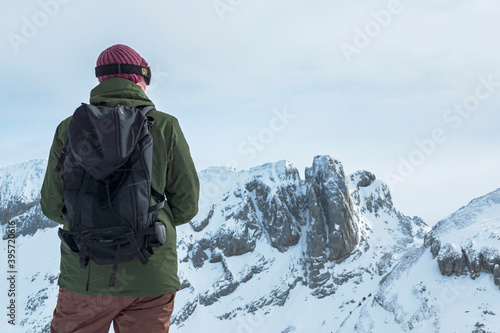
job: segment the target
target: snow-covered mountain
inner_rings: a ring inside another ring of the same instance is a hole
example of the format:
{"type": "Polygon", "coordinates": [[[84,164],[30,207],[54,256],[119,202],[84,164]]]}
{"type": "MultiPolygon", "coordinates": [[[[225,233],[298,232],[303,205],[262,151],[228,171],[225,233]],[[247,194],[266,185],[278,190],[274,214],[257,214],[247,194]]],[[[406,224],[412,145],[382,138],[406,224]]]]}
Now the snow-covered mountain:
{"type": "MultiPolygon", "coordinates": [[[[305,179],[300,179],[298,170],[288,161],[267,164],[245,171],[236,171],[223,167],[210,168],[199,173],[201,188],[200,212],[190,224],[177,228],[179,265],[182,288],[177,295],[172,325],[174,332],[262,332],[267,333],[316,332],[495,332],[500,325],[500,306],[499,289],[493,284],[500,281],[500,226],[500,189],[474,201],[438,224],[432,230],[419,218],[406,216],[394,207],[389,189],[370,172],[361,171],[345,176],[341,163],[327,156],[316,156],[311,167],[306,169],[305,179]]],[[[57,294],[59,242],[56,229],[38,217],[39,228],[29,228],[18,240],[19,275],[18,322],[24,332],[47,332],[57,294]]],[[[7,172],[0,168],[1,207],[14,207],[29,182],[33,184],[32,202],[36,201],[45,166],[44,161],[32,161],[30,166],[17,165],[9,168],[24,171],[39,170],[38,177],[4,176],[7,172]]],[[[10,210],[18,213],[19,230],[30,219],[24,210],[10,210]]]]}
{"type": "Polygon", "coordinates": [[[8,166],[0,167],[0,224],[2,227],[3,235],[5,235],[5,224],[12,218],[16,217],[23,221],[19,225],[17,230],[19,234],[24,235],[33,234],[39,229],[58,225],[47,219],[43,214],[39,205],[40,197],[40,191],[47,164],[47,160],[32,160],[27,162],[8,166]]]}
{"type": "Polygon", "coordinates": [[[469,204],[438,223],[425,237],[425,246],[415,249],[399,262],[393,270],[382,279],[371,301],[361,306],[349,316],[337,332],[376,332],[393,331],[395,326],[402,332],[471,332],[475,333],[488,332],[500,332],[500,292],[496,286],[500,286],[500,188],[482,197],[472,200],[469,204]]]}

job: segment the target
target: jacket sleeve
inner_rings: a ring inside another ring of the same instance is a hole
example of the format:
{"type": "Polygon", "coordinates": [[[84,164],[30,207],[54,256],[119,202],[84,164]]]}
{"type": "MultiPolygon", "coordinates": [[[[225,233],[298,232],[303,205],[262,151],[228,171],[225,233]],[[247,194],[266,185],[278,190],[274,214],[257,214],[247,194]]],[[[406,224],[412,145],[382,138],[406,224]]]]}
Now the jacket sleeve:
{"type": "Polygon", "coordinates": [[[61,132],[62,127],[65,122],[62,122],[58,127],[55,134],[49,155],[47,167],[41,191],[41,198],[40,202],[42,211],[46,217],[53,221],[63,224],[65,221],[62,215],[62,209],[64,205],[63,198],[63,193],[61,180],[60,178],[61,174],[54,172],[58,163],[61,152],[65,142],[62,137],[61,132]]]}
{"type": "Polygon", "coordinates": [[[189,147],[179,125],[176,119],[173,123],[171,140],[171,150],[167,167],[167,175],[165,193],[174,217],[174,225],[177,226],[188,222],[198,213],[199,185],[199,181],[193,160],[190,153],[189,147]]]}

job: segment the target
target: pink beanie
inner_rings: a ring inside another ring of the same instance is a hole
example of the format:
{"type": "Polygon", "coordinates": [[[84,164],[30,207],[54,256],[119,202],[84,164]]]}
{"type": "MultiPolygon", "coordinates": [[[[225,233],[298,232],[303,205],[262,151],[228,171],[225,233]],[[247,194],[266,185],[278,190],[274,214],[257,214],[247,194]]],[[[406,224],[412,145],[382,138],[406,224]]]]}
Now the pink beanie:
{"type": "MultiPolygon", "coordinates": [[[[148,67],[148,63],[134,50],[126,45],[121,44],[117,44],[108,48],[102,52],[99,56],[97,60],[97,66],[106,65],[115,63],[128,64],[136,65],[144,67],[148,67]]],[[[129,80],[137,84],[143,77],[138,75],[132,74],[113,74],[111,75],[106,75],[98,77],[99,82],[112,78],[121,78],[129,80]]]]}

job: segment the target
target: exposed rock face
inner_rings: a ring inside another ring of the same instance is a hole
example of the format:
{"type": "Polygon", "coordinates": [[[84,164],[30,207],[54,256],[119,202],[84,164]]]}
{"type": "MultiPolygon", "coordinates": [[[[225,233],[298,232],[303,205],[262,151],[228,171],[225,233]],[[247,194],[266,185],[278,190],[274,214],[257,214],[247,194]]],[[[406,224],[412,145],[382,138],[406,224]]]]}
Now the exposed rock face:
{"type": "MultiPolygon", "coordinates": [[[[495,284],[500,286],[500,188],[482,197],[478,198],[440,222],[426,234],[424,244],[405,253],[393,269],[380,280],[372,302],[361,304],[359,310],[353,311],[351,316],[342,323],[338,332],[436,332],[449,331],[498,332],[498,293],[488,277],[477,278],[480,274],[491,273],[495,284]],[[397,324],[397,328],[388,329],[386,323],[392,321],[397,324]],[[466,278],[468,274],[472,279],[466,278]]],[[[422,220],[413,218],[414,225],[420,225],[422,220]]],[[[402,220],[400,224],[407,230],[406,224],[402,220]]],[[[419,233],[414,231],[410,233],[418,237],[419,233]]]]}
{"type": "Polygon", "coordinates": [[[189,302],[184,305],[182,309],[178,311],[177,315],[173,317],[171,321],[171,325],[174,326],[182,327],[183,322],[184,322],[193,314],[196,309],[198,305],[198,301],[192,301],[194,302],[189,302]]]}
{"type": "Polygon", "coordinates": [[[256,237],[259,232],[258,227],[254,227],[240,223],[236,224],[241,228],[228,228],[224,227],[220,229],[212,240],[210,248],[216,248],[221,249],[225,256],[229,257],[241,255],[253,251],[256,245],[256,237]]]}
{"type": "MultiPolygon", "coordinates": [[[[379,210],[389,210],[393,209],[393,204],[391,195],[389,189],[386,184],[379,183],[375,190],[370,193],[366,201],[366,210],[377,215],[379,210]]],[[[359,205],[359,190],[371,186],[376,180],[375,175],[370,172],[363,170],[356,172],[350,176],[350,181],[358,191],[353,197],[356,205],[359,205]]]]}
{"type": "Polygon", "coordinates": [[[429,237],[426,243],[431,247],[431,251],[438,264],[441,274],[448,276],[454,275],[458,276],[463,275],[469,275],[473,279],[479,276],[482,272],[494,274],[496,266],[500,265],[500,253],[498,250],[485,248],[479,250],[474,246],[477,244],[469,243],[464,247],[451,243],[446,243],[441,246],[441,240],[429,237]]]}
{"type": "Polygon", "coordinates": [[[362,187],[367,187],[369,186],[375,181],[376,177],[373,173],[364,170],[360,170],[349,176],[351,180],[358,189],[362,187]]]}
{"type": "Polygon", "coordinates": [[[193,248],[191,252],[191,259],[194,267],[197,268],[201,268],[206,260],[208,260],[208,257],[199,244],[200,243],[196,243],[193,248]]]}
{"type": "Polygon", "coordinates": [[[353,212],[353,208],[342,165],[328,156],[315,156],[312,168],[306,168],[307,199],[307,205],[309,212],[310,228],[307,233],[308,246],[307,253],[311,258],[319,258],[326,259],[331,261],[341,259],[350,254],[360,240],[353,212]]]}
{"type": "Polygon", "coordinates": [[[500,265],[498,264],[496,264],[494,270],[494,283],[499,286],[500,286],[500,265]]]}
{"type": "MultiPolygon", "coordinates": [[[[330,279],[330,274],[324,271],[325,263],[341,260],[350,254],[359,242],[359,233],[348,186],[341,163],[327,156],[316,156],[311,168],[306,168],[306,179],[302,181],[296,168],[284,161],[255,168],[246,173],[241,174],[239,181],[235,181],[233,186],[228,187],[222,202],[211,206],[210,210],[206,214],[200,214],[203,218],[191,222],[194,232],[204,230],[205,234],[200,242],[207,245],[202,246],[203,250],[215,251],[210,255],[210,262],[219,262],[225,257],[239,256],[253,251],[259,239],[266,239],[272,247],[281,252],[286,252],[289,248],[298,244],[301,236],[305,235],[306,244],[305,261],[310,264],[308,278],[311,288],[322,285],[330,279]],[[216,230],[209,231],[211,220],[222,220],[226,221],[216,230]]],[[[188,256],[197,260],[192,262],[195,267],[201,267],[203,261],[209,259],[196,248],[188,249],[192,253],[188,256]]],[[[367,179],[375,176],[367,173],[367,179]]],[[[369,185],[369,181],[365,179],[364,184],[369,185]]]]}
{"type": "MultiPolygon", "coordinates": [[[[398,251],[414,242],[414,237],[422,237],[425,224],[421,219],[406,217],[394,208],[389,189],[369,171],[358,171],[347,179],[341,163],[328,156],[316,156],[311,167],[306,169],[304,181],[300,179],[298,171],[290,163],[283,161],[258,167],[247,171],[237,172],[227,169],[211,169],[202,175],[202,186],[208,186],[223,199],[211,204],[191,222],[194,237],[193,242],[200,246],[192,246],[187,243],[180,245],[181,263],[191,262],[193,268],[200,269],[206,264],[230,263],[230,258],[250,254],[256,251],[258,244],[262,242],[283,253],[302,242],[301,264],[304,272],[290,278],[293,282],[297,279],[312,289],[315,297],[322,298],[335,293],[336,286],[347,281],[338,275],[332,275],[332,268],[350,256],[357,247],[361,238],[359,214],[369,213],[376,217],[385,214],[393,221],[388,232],[396,242],[398,251]]],[[[395,248],[392,243],[379,249],[381,259],[374,266],[374,273],[380,276],[388,271],[396,261],[393,257],[395,248]]],[[[237,274],[232,275],[228,285],[233,287],[245,283],[265,271],[263,263],[248,267],[237,274]]],[[[201,297],[205,303],[217,299],[217,291],[201,297]]],[[[345,272],[343,276],[360,278],[361,274],[345,272]]],[[[364,252],[370,248],[365,234],[364,252]]],[[[358,250],[357,257],[362,253],[358,250]]]]}
{"type": "Polygon", "coordinates": [[[300,212],[303,207],[303,199],[298,192],[301,185],[297,170],[289,165],[288,167],[283,163],[272,170],[277,172],[268,179],[274,182],[286,181],[285,183],[277,188],[272,189],[270,185],[265,183],[257,176],[245,185],[245,188],[254,201],[256,206],[249,205],[245,207],[245,212],[248,216],[248,209],[258,210],[262,215],[261,222],[268,235],[272,246],[276,248],[281,252],[286,251],[289,247],[297,244],[300,237],[300,212]]]}
{"type": "MultiPolygon", "coordinates": [[[[261,237],[266,237],[272,246],[282,252],[297,244],[300,238],[301,220],[301,212],[304,208],[304,196],[300,193],[302,184],[296,169],[286,162],[284,161],[274,164],[268,164],[252,169],[246,174],[232,172],[228,179],[243,177],[243,181],[229,182],[225,180],[229,185],[222,201],[212,206],[209,211],[203,219],[196,219],[191,222],[194,231],[198,232],[205,229],[213,219],[217,220],[223,218],[225,222],[218,230],[210,231],[204,239],[210,244],[206,248],[219,249],[226,256],[237,256],[253,251],[257,240],[261,237]]],[[[211,182],[210,186],[217,186],[217,170],[212,174],[208,176],[211,182]]]]}
{"type": "MultiPolygon", "coordinates": [[[[176,229],[178,241],[179,271],[182,293],[178,309],[172,318],[172,325],[190,332],[190,326],[196,321],[190,320],[191,316],[206,316],[208,312],[224,326],[230,321],[239,321],[241,316],[264,315],[273,311],[273,307],[283,307],[293,300],[297,305],[297,293],[305,297],[304,304],[323,301],[339,313],[348,311],[354,300],[342,300],[342,294],[356,295],[357,286],[371,280],[372,285],[390,271],[398,261],[398,254],[421,243],[425,224],[419,219],[406,217],[394,209],[388,188],[371,173],[362,170],[346,177],[340,162],[327,156],[316,156],[311,167],[306,170],[305,179],[300,179],[297,169],[285,161],[260,166],[247,171],[237,172],[228,168],[211,168],[200,172],[202,196],[199,213],[191,223],[176,229]]],[[[288,324],[272,332],[294,330],[288,324]]],[[[37,306],[31,313],[42,312],[37,306]]],[[[262,331],[262,327],[255,327],[255,331],[262,331]]],[[[221,331],[238,331],[233,328],[221,331]]],[[[50,291],[57,292],[55,286],[50,291]]],[[[50,313],[45,317],[50,320],[50,313]]]]}
{"type": "Polygon", "coordinates": [[[200,221],[201,220],[191,221],[190,224],[194,231],[199,232],[203,230],[208,224],[210,220],[213,216],[214,212],[214,208],[212,205],[212,207],[208,214],[206,218],[200,221]]]}
{"type": "Polygon", "coordinates": [[[222,265],[222,273],[216,280],[212,285],[212,288],[199,295],[198,300],[201,305],[208,306],[212,304],[222,297],[230,294],[239,286],[240,282],[236,280],[228,266],[224,258],[221,263],[222,265]]]}
{"type": "MultiPolygon", "coordinates": [[[[469,275],[474,279],[482,273],[489,273],[494,275],[495,283],[499,282],[495,275],[495,267],[500,265],[500,231],[496,225],[500,222],[500,189],[476,199],[447,218],[439,222],[425,238],[425,246],[429,247],[438,264],[441,274],[448,276],[455,275],[469,275]]],[[[497,269],[497,275],[500,274],[497,269]]]]}

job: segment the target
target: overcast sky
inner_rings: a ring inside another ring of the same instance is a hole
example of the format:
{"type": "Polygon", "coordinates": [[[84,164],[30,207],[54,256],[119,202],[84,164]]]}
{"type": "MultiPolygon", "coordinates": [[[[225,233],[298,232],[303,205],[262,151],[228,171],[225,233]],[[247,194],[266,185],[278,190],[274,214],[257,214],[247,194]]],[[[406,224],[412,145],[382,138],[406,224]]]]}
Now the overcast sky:
{"type": "Polygon", "coordinates": [[[500,48],[495,31],[500,31],[500,4],[493,0],[372,1],[265,0],[117,1],[40,0],[4,2],[0,15],[0,56],[4,78],[1,82],[2,120],[0,126],[0,166],[47,156],[55,127],[82,102],[88,102],[89,92],[97,83],[93,70],[98,54],[110,45],[121,43],[134,47],[149,63],[153,71],[153,82],[146,92],[159,109],[177,117],[189,142],[194,160],[199,170],[215,165],[233,165],[240,169],[284,159],[289,160],[303,173],[316,154],[329,155],[341,161],[347,174],[364,168],[389,184],[396,207],[406,214],[420,216],[431,225],[475,198],[500,187],[500,112],[500,48]]]}

